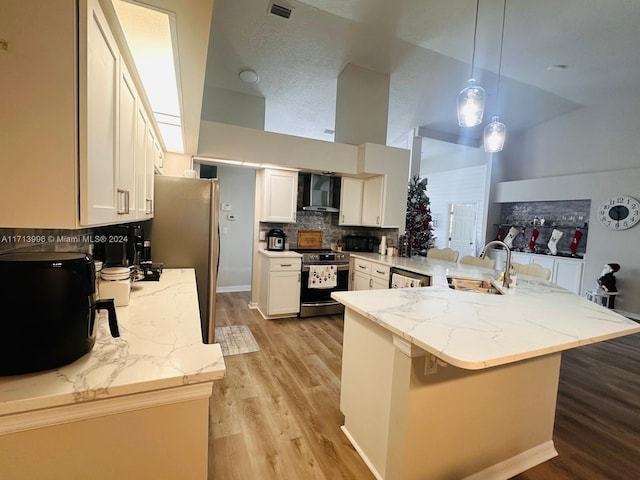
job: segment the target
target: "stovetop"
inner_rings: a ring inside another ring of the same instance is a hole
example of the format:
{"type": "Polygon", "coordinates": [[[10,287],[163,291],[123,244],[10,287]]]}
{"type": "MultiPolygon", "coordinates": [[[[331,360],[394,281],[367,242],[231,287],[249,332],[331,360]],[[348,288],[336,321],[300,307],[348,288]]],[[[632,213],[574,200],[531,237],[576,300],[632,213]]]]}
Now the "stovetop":
{"type": "Polygon", "coordinates": [[[340,264],[349,263],[349,252],[336,252],[331,249],[294,249],[295,252],[302,254],[302,263],[315,263],[340,264]]]}

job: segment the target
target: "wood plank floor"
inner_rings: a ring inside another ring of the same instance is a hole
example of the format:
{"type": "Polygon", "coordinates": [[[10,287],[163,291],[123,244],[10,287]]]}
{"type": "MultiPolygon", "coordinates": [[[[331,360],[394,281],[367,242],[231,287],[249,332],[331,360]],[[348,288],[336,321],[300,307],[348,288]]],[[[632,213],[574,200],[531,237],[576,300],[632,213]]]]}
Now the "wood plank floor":
{"type": "MultiPolygon", "coordinates": [[[[209,479],[216,480],[276,479],[280,480],[335,479],[369,480],[374,478],[341,431],[343,417],[339,409],[341,350],[343,322],[341,316],[316,317],[301,319],[264,320],[257,311],[248,308],[250,293],[218,293],[216,325],[249,325],[261,351],[225,357],[228,372],[222,380],[215,382],[211,405],[209,479]]],[[[513,478],[520,480],[623,480],[640,478],[640,334],[626,337],[568,351],[563,354],[554,437],[559,456],[513,478]]]]}

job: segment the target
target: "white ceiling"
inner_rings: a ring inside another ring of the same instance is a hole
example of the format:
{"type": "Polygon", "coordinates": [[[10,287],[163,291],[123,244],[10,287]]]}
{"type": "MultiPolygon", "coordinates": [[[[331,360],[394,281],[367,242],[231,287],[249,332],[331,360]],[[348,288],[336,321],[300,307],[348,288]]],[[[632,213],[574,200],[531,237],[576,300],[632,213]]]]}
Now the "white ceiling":
{"type": "MultiPolygon", "coordinates": [[[[334,137],[323,130],[334,128],[337,79],[345,65],[352,63],[390,75],[389,111],[387,144],[404,146],[408,132],[419,125],[436,134],[462,139],[463,134],[479,139],[484,125],[470,129],[458,129],[455,108],[457,95],[469,78],[476,1],[472,0],[285,0],[275,2],[294,9],[289,21],[270,15],[268,0],[215,0],[205,82],[208,86],[265,97],[265,130],[293,135],[332,141],[334,137]],[[254,69],[261,79],[255,84],[244,84],[238,78],[238,71],[247,67],[254,69]]],[[[640,2],[636,0],[507,0],[500,98],[500,108],[496,111],[495,100],[502,8],[502,0],[480,0],[475,76],[489,95],[485,123],[497,111],[510,132],[521,130],[584,106],[596,106],[616,94],[637,95],[640,85],[640,2]],[[569,67],[562,71],[547,70],[548,65],[565,64],[569,67]]]]}

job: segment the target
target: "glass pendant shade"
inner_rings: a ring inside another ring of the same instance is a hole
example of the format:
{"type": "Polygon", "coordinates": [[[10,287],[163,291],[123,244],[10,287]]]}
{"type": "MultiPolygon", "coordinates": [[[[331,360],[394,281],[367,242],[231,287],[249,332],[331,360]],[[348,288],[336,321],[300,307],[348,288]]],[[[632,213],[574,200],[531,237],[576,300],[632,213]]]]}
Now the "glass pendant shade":
{"type": "Polygon", "coordinates": [[[493,116],[492,122],[487,125],[484,130],[484,150],[489,153],[500,152],[503,148],[506,135],[506,128],[504,124],[500,122],[498,116],[493,116]]]}
{"type": "Polygon", "coordinates": [[[475,83],[475,79],[472,78],[468,80],[467,85],[459,94],[457,99],[458,109],[458,124],[462,127],[472,127],[480,124],[482,121],[484,110],[486,94],[484,89],[475,83]]]}

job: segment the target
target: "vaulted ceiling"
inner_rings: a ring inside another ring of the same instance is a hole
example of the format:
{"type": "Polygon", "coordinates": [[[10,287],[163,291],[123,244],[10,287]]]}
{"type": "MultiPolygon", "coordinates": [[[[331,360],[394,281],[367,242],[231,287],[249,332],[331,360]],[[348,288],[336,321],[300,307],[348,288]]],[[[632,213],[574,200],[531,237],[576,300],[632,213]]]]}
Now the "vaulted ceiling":
{"type": "MultiPolygon", "coordinates": [[[[226,90],[265,97],[265,130],[331,141],[334,136],[324,131],[334,129],[337,80],[342,68],[351,63],[390,75],[389,109],[387,144],[404,146],[408,132],[419,126],[431,134],[464,140],[464,136],[479,139],[484,125],[463,131],[456,125],[456,97],[470,75],[476,2],[472,0],[288,0],[275,2],[293,10],[288,21],[270,13],[271,2],[264,0],[215,0],[205,82],[220,94],[226,90]],[[252,84],[243,83],[238,77],[239,70],[249,67],[259,74],[259,82],[252,84]]],[[[499,0],[480,0],[474,76],[488,93],[485,124],[495,112],[513,133],[582,107],[595,107],[616,95],[637,95],[640,84],[640,51],[639,47],[640,3],[636,0],[507,0],[499,106],[495,103],[503,2],[499,0]],[[554,65],[566,65],[566,69],[549,69],[554,65]]]]}

